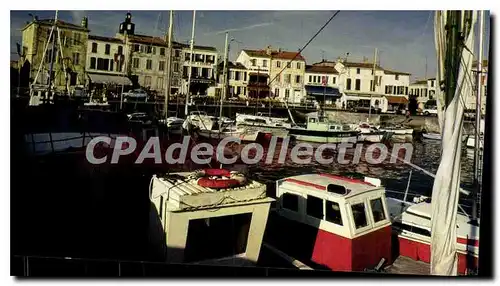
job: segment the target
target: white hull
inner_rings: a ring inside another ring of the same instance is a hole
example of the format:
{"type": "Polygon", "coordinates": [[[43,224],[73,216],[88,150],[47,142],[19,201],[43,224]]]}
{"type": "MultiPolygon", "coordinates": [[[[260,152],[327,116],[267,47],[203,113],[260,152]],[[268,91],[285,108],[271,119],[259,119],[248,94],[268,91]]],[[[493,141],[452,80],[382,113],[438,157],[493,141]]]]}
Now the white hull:
{"type": "Polygon", "coordinates": [[[260,131],[265,133],[269,133],[276,137],[280,138],[284,138],[288,137],[289,132],[287,129],[283,128],[272,127],[262,126],[252,126],[244,124],[239,124],[236,126],[245,128],[247,130],[256,131],[260,131]]]}
{"type": "Polygon", "coordinates": [[[395,134],[396,135],[412,135],[413,133],[413,129],[409,128],[397,128],[395,129],[390,128],[386,129],[380,129],[380,131],[383,131],[395,134]]]}
{"type": "Polygon", "coordinates": [[[437,133],[424,133],[422,134],[425,139],[437,140],[441,140],[442,138],[441,134],[437,133]]]}
{"type": "Polygon", "coordinates": [[[212,139],[222,139],[230,137],[237,138],[238,138],[242,141],[244,141],[253,142],[257,140],[259,133],[258,131],[252,131],[240,130],[228,131],[208,130],[199,130],[198,133],[201,136],[205,138],[212,139]]]}
{"type": "Polygon", "coordinates": [[[366,133],[364,134],[360,134],[358,137],[358,142],[379,143],[383,140],[384,136],[384,134],[372,134],[366,133]]]}
{"type": "Polygon", "coordinates": [[[357,136],[339,137],[332,136],[330,137],[317,136],[307,135],[294,135],[296,134],[292,135],[299,141],[309,142],[320,143],[337,143],[348,142],[352,143],[357,142],[358,139],[357,136]]]}

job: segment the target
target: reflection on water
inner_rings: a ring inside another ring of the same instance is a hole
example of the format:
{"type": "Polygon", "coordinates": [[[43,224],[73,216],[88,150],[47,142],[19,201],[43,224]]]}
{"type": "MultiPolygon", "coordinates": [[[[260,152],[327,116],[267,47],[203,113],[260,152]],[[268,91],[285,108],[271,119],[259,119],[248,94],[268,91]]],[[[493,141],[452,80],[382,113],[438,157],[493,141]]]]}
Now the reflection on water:
{"type": "MultiPolygon", "coordinates": [[[[284,164],[275,164],[269,165],[263,164],[251,166],[249,174],[254,179],[269,183],[282,178],[297,175],[315,172],[325,172],[346,175],[354,175],[375,177],[382,180],[382,184],[389,190],[394,190],[405,191],[407,184],[411,168],[413,170],[409,192],[429,196],[431,195],[434,179],[420,171],[408,165],[401,162],[391,163],[387,160],[380,164],[374,165],[365,162],[363,153],[362,158],[358,164],[349,164],[343,165],[335,163],[328,165],[323,165],[313,161],[309,164],[298,164],[294,163],[290,160],[286,160],[284,164]]],[[[422,142],[417,142],[413,143],[413,154],[411,160],[412,163],[434,174],[436,173],[439,166],[441,149],[441,145],[440,141],[434,140],[425,140],[422,142]]],[[[473,181],[473,152],[470,150],[464,150],[462,155],[461,170],[461,175],[462,187],[467,190],[471,189],[473,181]]],[[[351,154],[346,154],[346,159],[350,159],[351,154]]],[[[393,148],[388,148],[390,153],[393,148]]]]}

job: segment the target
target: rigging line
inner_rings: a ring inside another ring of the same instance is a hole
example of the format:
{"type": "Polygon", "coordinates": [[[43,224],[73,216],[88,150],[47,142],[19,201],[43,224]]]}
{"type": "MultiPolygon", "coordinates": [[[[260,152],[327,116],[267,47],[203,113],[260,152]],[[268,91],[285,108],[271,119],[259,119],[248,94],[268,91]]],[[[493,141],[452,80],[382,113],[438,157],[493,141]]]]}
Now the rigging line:
{"type": "Polygon", "coordinates": [[[291,63],[295,60],[297,56],[301,54],[301,53],[322,31],[333,19],[336,15],[337,16],[340,11],[339,9],[338,11],[333,14],[330,18],[316,33],[295,55],[281,70],[269,83],[268,85],[269,85],[276,80],[286,68],[288,68],[291,63]]]}

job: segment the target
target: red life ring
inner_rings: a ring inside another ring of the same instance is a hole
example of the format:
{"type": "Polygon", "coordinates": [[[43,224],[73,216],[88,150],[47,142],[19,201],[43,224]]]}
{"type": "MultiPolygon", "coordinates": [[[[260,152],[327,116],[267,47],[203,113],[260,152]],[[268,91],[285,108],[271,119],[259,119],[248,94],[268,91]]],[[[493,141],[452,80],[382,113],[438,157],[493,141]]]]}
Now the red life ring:
{"type": "Polygon", "coordinates": [[[203,177],[197,180],[198,185],[204,187],[216,189],[234,188],[235,187],[241,186],[244,181],[240,179],[241,180],[231,178],[231,171],[224,169],[206,169],[202,171],[203,177]],[[209,178],[214,176],[219,177],[225,177],[230,179],[216,178],[209,178]]]}

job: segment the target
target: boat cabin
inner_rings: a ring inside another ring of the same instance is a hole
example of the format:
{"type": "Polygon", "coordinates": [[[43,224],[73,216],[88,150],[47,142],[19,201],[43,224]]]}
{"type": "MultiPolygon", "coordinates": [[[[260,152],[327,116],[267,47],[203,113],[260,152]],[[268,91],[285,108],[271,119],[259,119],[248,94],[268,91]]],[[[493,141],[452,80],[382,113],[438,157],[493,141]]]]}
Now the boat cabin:
{"type": "Polygon", "coordinates": [[[362,271],[366,268],[374,268],[383,257],[390,264],[391,254],[391,224],[386,204],[385,189],[381,187],[379,180],[367,178],[365,181],[352,179],[329,174],[306,174],[287,178],[277,181],[277,211],[279,215],[293,221],[306,226],[316,234],[314,246],[310,260],[315,263],[325,266],[334,271],[362,271]]]}
{"type": "Polygon", "coordinates": [[[316,114],[312,115],[308,115],[307,118],[307,129],[309,130],[324,131],[337,131],[339,132],[344,131],[348,131],[352,130],[347,126],[344,126],[338,123],[330,122],[326,116],[319,116],[316,114]]]}

